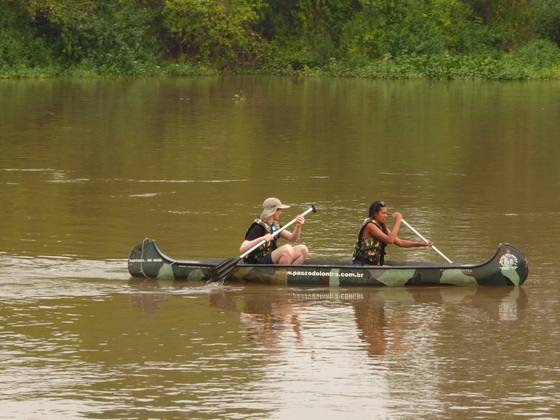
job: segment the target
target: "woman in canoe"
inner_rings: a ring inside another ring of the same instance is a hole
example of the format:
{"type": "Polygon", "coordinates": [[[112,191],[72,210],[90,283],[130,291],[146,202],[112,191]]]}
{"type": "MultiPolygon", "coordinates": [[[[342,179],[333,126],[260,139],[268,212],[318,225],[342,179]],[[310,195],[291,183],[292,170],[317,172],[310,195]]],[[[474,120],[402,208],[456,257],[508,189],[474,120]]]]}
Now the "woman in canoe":
{"type": "Polygon", "coordinates": [[[385,224],[388,216],[388,211],[384,201],[376,201],[369,207],[369,217],[365,219],[359,231],[352,258],[352,265],[384,265],[385,248],[389,244],[394,244],[403,248],[433,246],[432,242],[428,241],[427,243],[404,240],[399,239],[397,235],[402,221],[402,216],[400,212],[393,213],[395,223],[391,231],[385,224]]]}
{"type": "MultiPolygon", "coordinates": [[[[300,264],[304,261],[308,254],[308,248],[302,244],[294,246],[287,244],[280,247],[277,246],[276,239],[273,235],[280,227],[278,220],[282,214],[282,210],[291,206],[283,205],[279,199],[272,197],[265,200],[262,207],[263,209],[261,215],[250,226],[240,247],[240,253],[243,254],[262,241],[265,240],[263,244],[244,258],[245,263],[258,264],[278,264],[293,265],[300,264]]],[[[296,219],[296,226],[293,232],[282,230],[277,236],[291,242],[295,242],[299,239],[301,232],[301,226],[305,223],[305,219],[303,215],[298,215],[296,219]]]]}

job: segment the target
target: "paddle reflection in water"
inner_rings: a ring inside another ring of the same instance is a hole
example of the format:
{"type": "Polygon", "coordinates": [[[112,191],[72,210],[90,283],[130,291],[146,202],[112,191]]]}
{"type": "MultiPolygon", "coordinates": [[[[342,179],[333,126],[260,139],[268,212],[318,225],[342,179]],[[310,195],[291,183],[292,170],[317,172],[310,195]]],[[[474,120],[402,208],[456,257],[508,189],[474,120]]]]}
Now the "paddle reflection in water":
{"type": "MultiPolygon", "coordinates": [[[[515,380],[516,370],[524,364],[509,350],[523,345],[515,332],[524,326],[523,320],[528,300],[522,287],[327,288],[290,288],[251,284],[219,287],[195,286],[181,282],[134,279],[129,282],[133,305],[145,316],[155,318],[168,312],[167,306],[184,307],[184,311],[193,314],[193,304],[204,317],[191,316],[183,321],[181,342],[186,345],[184,358],[190,361],[182,379],[188,378],[188,389],[196,389],[197,399],[216,394],[215,387],[225,390],[243,389],[243,406],[275,413],[274,418],[285,418],[311,410],[326,415],[350,409],[357,418],[375,413],[378,417],[448,415],[449,404],[478,412],[489,410],[503,414],[510,412],[512,403],[491,379],[484,387],[472,378],[486,376],[491,368],[500,372],[500,383],[515,380]],[[214,380],[207,380],[208,360],[221,360],[220,369],[213,371],[214,380]],[[480,331],[494,330],[492,341],[480,331]],[[206,350],[193,347],[192,343],[206,343],[206,350]],[[244,361],[242,371],[233,361],[244,361]],[[482,403],[478,396],[482,393],[488,396],[482,403]],[[460,357],[463,362],[455,363],[454,358],[460,357]],[[208,305],[208,311],[203,310],[201,306],[208,305]]],[[[226,411],[225,404],[234,404],[237,393],[228,391],[219,404],[226,411]]]]}
{"type": "Polygon", "coordinates": [[[143,292],[131,294],[133,303],[145,315],[152,315],[159,309],[168,294],[177,291],[199,292],[208,295],[208,302],[210,306],[239,317],[248,337],[264,346],[267,350],[274,351],[278,346],[278,342],[288,332],[293,333],[294,345],[304,345],[302,325],[309,316],[309,310],[322,305],[351,308],[356,327],[356,334],[366,346],[368,353],[377,356],[401,351],[401,330],[430,329],[439,324],[446,311],[456,314],[462,310],[468,316],[478,319],[485,317],[489,320],[504,322],[518,321],[523,318],[528,299],[523,287],[424,287],[395,289],[391,288],[373,289],[369,288],[329,289],[272,288],[268,286],[254,285],[209,288],[201,282],[195,284],[177,281],[167,281],[148,279],[130,279],[131,290],[143,292]]]}

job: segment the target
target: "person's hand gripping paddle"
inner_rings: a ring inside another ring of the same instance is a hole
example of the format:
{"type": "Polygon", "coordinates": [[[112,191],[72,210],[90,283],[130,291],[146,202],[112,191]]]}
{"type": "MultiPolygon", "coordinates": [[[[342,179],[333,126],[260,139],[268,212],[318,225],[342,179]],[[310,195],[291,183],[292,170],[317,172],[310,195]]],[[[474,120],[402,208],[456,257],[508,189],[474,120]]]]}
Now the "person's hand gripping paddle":
{"type": "MultiPolygon", "coordinates": [[[[209,270],[210,278],[207,282],[207,284],[216,283],[222,283],[228,275],[232,272],[239,262],[241,260],[267,241],[263,240],[238,257],[225,260],[213,267],[209,270]]],[[[279,233],[296,222],[297,218],[295,218],[289,222],[273,234],[274,237],[277,237],[279,233]]],[[[318,211],[313,203],[312,206],[301,215],[304,216],[309,213],[312,212],[316,213],[318,211]]]]}

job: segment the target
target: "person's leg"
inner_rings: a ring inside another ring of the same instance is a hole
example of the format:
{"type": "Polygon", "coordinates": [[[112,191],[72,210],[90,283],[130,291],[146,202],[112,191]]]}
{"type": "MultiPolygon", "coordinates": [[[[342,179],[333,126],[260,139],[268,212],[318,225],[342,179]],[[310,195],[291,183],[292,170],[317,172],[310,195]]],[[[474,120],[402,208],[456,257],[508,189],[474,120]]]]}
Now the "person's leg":
{"type": "Polygon", "coordinates": [[[262,257],[257,260],[257,264],[274,264],[271,254],[268,254],[262,257]]]}
{"type": "Polygon", "coordinates": [[[271,253],[272,259],[274,264],[287,265],[291,264],[293,260],[293,249],[291,245],[283,245],[275,250],[271,253]]]}
{"type": "Polygon", "coordinates": [[[299,265],[303,263],[307,256],[309,252],[307,246],[303,245],[296,245],[293,249],[293,253],[292,260],[291,264],[295,265],[299,265]]]}

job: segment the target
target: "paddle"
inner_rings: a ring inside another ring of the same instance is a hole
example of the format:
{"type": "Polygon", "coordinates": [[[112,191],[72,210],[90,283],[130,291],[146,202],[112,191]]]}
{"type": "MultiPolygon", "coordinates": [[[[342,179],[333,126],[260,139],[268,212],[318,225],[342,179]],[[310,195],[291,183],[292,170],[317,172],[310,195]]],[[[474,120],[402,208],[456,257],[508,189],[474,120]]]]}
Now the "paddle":
{"type": "MultiPolygon", "coordinates": [[[[248,255],[256,249],[260,247],[267,240],[262,240],[257,244],[247,251],[240,256],[235,258],[225,260],[217,265],[213,267],[209,270],[210,278],[207,283],[223,282],[227,276],[231,273],[241,259],[248,255]]],[[[278,234],[291,225],[296,222],[297,218],[295,218],[283,226],[273,234],[275,238],[278,234]]],[[[315,205],[311,203],[311,207],[302,214],[302,217],[311,212],[317,212],[315,205]]]]}
{"type": "MultiPolygon", "coordinates": [[[[425,238],[408,223],[403,219],[400,221],[404,224],[422,240],[426,243],[430,242],[425,238]]],[[[435,251],[447,261],[447,262],[452,263],[452,261],[448,258],[434,246],[432,244],[431,248],[435,251]]]]}

